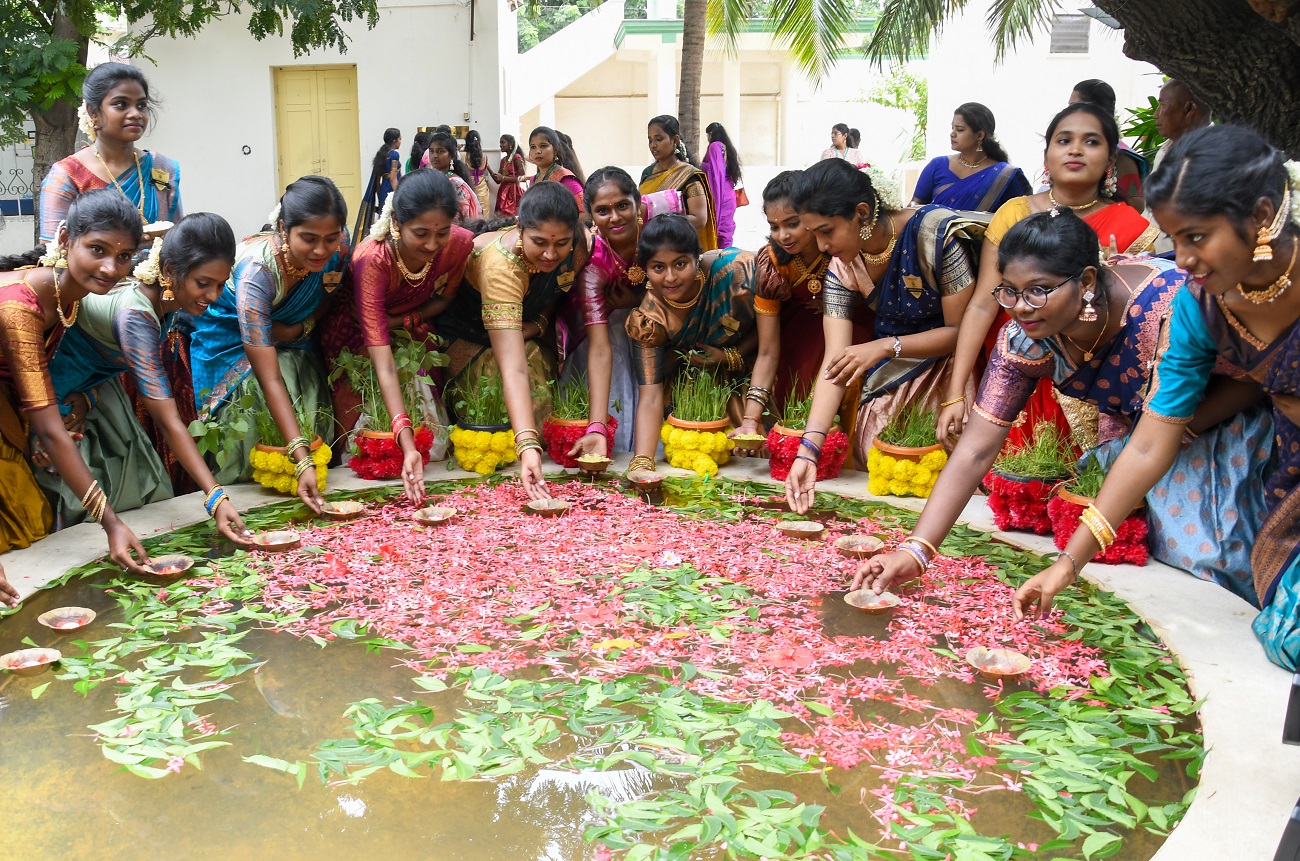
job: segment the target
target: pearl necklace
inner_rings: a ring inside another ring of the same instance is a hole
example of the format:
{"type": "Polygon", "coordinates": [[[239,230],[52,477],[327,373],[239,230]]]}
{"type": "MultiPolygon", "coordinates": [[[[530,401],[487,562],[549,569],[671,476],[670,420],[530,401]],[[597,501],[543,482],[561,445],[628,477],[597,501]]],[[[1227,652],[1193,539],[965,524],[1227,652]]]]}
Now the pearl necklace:
{"type": "Polygon", "coordinates": [[[1242,298],[1256,305],[1274,302],[1279,297],[1292,285],[1291,272],[1296,262],[1297,254],[1300,250],[1300,239],[1293,243],[1293,250],[1290,262],[1287,269],[1268,287],[1263,290],[1247,292],[1241,283],[1237,283],[1236,288],[1242,298]]]}
{"type": "MultiPolygon", "coordinates": [[[[1079,211],[1087,209],[1098,203],[1099,197],[1081,205],[1075,205],[1065,204],[1070,210],[1079,211]]],[[[1049,200],[1053,207],[1061,206],[1055,198],[1052,190],[1050,186],[1047,192],[1049,200]]]]}
{"type": "Polygon", "coordinates": [[[402,258],[396,241],[391,239],[393,255],[396,261],[399,271],[404,279],[413,284],[419,283],[425,279],[431,268],[433,260],[429,260],[422,269],[417,272],[413,272],[407,267],[402,258]]]}

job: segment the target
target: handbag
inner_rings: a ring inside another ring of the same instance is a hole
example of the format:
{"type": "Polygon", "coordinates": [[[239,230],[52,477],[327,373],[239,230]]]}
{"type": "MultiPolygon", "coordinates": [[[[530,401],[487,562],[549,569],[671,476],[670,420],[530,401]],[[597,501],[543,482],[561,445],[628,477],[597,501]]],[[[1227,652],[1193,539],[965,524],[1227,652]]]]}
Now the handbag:
{"type": "Polygon", "coordinates": [[[749,200],[743,184],[735,189],[735,199],[737,207],[742,207],[749,204],[749,200]]]}

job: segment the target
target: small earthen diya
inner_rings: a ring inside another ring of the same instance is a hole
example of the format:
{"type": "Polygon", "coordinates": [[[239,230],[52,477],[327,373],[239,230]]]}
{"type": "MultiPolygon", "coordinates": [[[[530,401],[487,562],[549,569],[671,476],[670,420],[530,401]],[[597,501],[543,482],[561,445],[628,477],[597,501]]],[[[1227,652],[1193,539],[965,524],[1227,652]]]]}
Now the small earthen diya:
{"type": "Polygon", "coordinates": [[[877,594],[872,589],[860,589],[846,594],[844,599],[846,603],[864,613],[870,615],[883,615],[890,612],[900,604],[900,598],[896,595],[887,591],[877,594]]]}
{"type": "Polygon", "coordinates": [[[297,548],[301,542],[301,535],[296,530],[273,530],[255,535],[253,539],[253,547],[269,552],[283,552],[297,548]]]}
{"type": "Polygon", "coordinates": [[[570,503],[566,501],[557,499],[542,499],[540,500],[531,500],[523,506],[524,512],[544,517],[556,517],[562,515],[570,509],[570,503]]]}
{"type": "Polygon", "coordinates": [[[731,438],[735,448],[745,451],[753,452],[762,449],[766,441],[766,437],[760,434],[742,434],[731,438]]]}
{"type": "Polygon", "coordinates": [[[144,235],[152,237],[157,237],[162,236],[174,226],[173,222],[164,220],[150,223],[144,226],[143,231],[144,235]]]}
{"type": "Polygon", "coordinates": [[[196,560],[184,555],[174,554],[153,558],[148,567],[154,575],[161,577],[177,577],[194,566],[196,560]]]}
{"type": "Polygon", "coordinates": [[[966,653],[966,661],[985,679],[991,681],[1011,681],[1023,676],[1030,669],[1032,662],[1028,656],[1012,650],[997,648],[974,647],[966,653]]]}
{"type": "Polygon", "coordinates": [[[822,523],[814,521],[784,521],[778,524],[778,528],[786,537],[797,539],[811,540],[819,538],[825,532],[825,527],[822,523]]]}
{"type": "Polygon", "coordinates": [[[9,653],[0,657],[0,668],[19,676],[33,676],[44,672],[61,659],[61,652],[55,649],[45,648],[30,648],[9,653]]]}
{"type": "Polygon", "coordinates": [[[38,616],[37,621],[41,624],[54,630],[67,631],[77,630],[87,625],[96,618],[96,613],[92,610],[82,607],[62,607],[45,612],[38,616]]]}
{"type": "Polygon", "coordinates": [[[595,474],[602,473],[607,470],[611,463],[610,458],[592,454],[585,454],[575,459],[578,466],[584,473],[595,474]]]}
{"type": "Polygon", "coordinates": [[[424,526],[432,527],[443,525],[449,522],[458,514],[458,510],[452,507],[440,506],[427,506],[418,510],[412,515],[412,519],[424,526]]]}
{"type": "Polygon", "coordinates": [[[884,546],[884,542],[875,536],[859,535],[846,535],[837,539],[834,543],[836,550],[845,557],[855,559],[864,559],[872,557],[881,551],[884,546]]]}
{"type": "Polygon", "coordinates": [[[637,469],[627,473],[626,478],[629,484],[642,492],[651,492],[661,488],[664,478],[663,474],[655,471],[644,469],[637,469]]]}
{"type": "Polygon", "coordinates": [[[334,521],[349,521],[362,516],[365,512],[365,507],[363,503],[352,500],[343,500],[345,501],[326,502],[321,505],[321,516],[334,521]]]}

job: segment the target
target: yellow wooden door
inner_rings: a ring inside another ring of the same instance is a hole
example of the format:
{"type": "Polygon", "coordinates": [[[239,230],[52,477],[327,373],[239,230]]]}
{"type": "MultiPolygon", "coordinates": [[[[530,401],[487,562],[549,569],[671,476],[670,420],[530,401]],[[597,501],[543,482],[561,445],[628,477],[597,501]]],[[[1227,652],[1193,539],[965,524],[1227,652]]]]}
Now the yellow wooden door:
{"type": "Polygon", "coordinates": [[[362,196],[362,187],[369,177],[368,172],[363,176],[360,152],[356,66],[278,67],[274,69],[277,128],[278,179],[281,190],[296,178],[311,174],[328,176],[335,182],[347,203],[350,218],[356,211],[362,196]]]}

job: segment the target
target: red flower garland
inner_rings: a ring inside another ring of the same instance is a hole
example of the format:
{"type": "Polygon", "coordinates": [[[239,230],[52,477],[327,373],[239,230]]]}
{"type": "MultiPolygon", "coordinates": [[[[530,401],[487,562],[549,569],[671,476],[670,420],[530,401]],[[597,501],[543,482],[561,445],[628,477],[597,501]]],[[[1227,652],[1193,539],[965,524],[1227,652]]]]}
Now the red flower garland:
{"type": "Polygon", "coordinates": [[[1048,501],[1054,496],[1057,482],[1033,478],[1010,477],[991,470],[985,477],[984,483],[988,491],[988,504],[993,513],[995,524],[999,530],[1023,530],[1045,535],[1053,533],[1053,523],[1048,514],[1048,501]]]}
{"type": "MultiPolygon", "coordinates": [[[[560,425],[548,419],[543,422],[542,433],[548,456],[556,463],[562,466],[571,468],[578,466],[575,458],[569,457],[568,453],[579,439],[585,435],[587,423],[577,426],[560,425]]],[[[618,425],[617,419],[610,415],[605,434],[607,442],[607,454],[612,455],[614,435],[618,425]]]]}
{"type": "MultiPolygon", "coordinates": [[[[378,438],[358,435],[356,440],[359,453],[349,458],[348,465],[358,477],[371,480],[385,480],[395,478],[401,475],[404,457],[400,446],[394,438],[378,438]]],[[[420,454],[423,464],[427,465],[430,459],[430,452],[433,442],[433,434],[427,426],[421,425],[415,432],[415,447],[420,454]]]]}
{"type": "MultiPolygon", "coordinates": [[[[769,463],[771,478],[782,482],[787,478],[800,447],[801,436],[792,436],[781,433],[774,428],[769,433],[765,443],[770,455],[769,463]]],[[[826,437],[821,447],[822,451],[817,466],[816,477],[817,481],[838,477],[848,452],[848,437],[843,431],[835,430],[826,437]]]]}
{"type": "MultiPolygon", "coordinates": [[[[1094,557],[1093,561],[1108,564],[1123,564],[1145,565],[1149,557],[1149,550],[1147,545],[1148,527],[1144,512],[1130,514],[1117,528],[1115,541],[1106,551],[1094,557]]],[[[1055,546],[1063,551],[1075,529],[1080,527],[1079,518],[1084,506],[1066,500],[1059,496],[1054,496],[1047,502],[1047,511],[1051,520],[1055,546]]]]}

